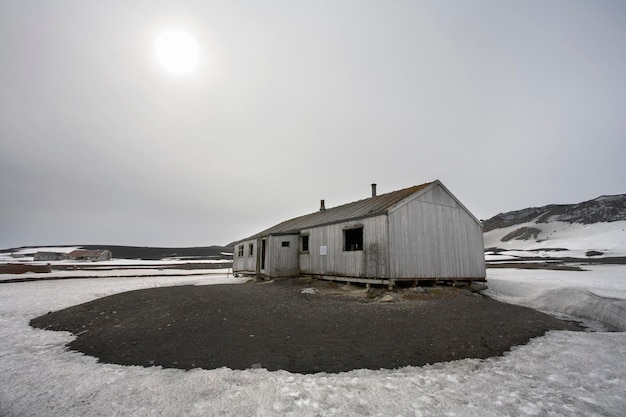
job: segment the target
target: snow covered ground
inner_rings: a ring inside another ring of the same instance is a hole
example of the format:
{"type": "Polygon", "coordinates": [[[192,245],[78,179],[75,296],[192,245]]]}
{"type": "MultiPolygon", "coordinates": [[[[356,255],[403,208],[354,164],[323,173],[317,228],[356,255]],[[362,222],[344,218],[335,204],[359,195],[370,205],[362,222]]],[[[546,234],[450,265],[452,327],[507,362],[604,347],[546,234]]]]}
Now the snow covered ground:
{"type": "Polygon", "coordinates": [[[21,263],[37,265],[51,264],[53,268],[52,272],[46,273],[29,272],[18,274],[0,274],[0,281],[47,279],[63,278],[108,277],[165,276],[220,274],[229,274],[229,268],[213,268],[207,269],[205,264],[225,264],[224,260],[171,259],[153,260],[131,259],[114,259],[107,261],[87,262],[70,260],[46,261],[34,261],[34,254],[40,251],[47,251],[63,253],[69,253],[76,247],[66,247],[40,248],[34,247],[20,249],[10,253],[0,253],[0,263],[21,263]],[[205,267],[204,269],[186,268],[191,265],[198,267],[205,267]],[[69,267],[76,269],[64,269],[69,267]],[[64,267],[54,269],[60,266],[64,267]]]}
{"type": "Polygon", "coordinates": [[[100,269],[78,270],[53,271],[49,273],[38,273],[30,272],[19,274],[0,274],[0,281],[20,279],[43,279],[66,278],[78,278],[91,277],[95,278],[112,277],[139,277],[162,276],[176,276],[207,275],[211,274],[222,275],[230,274],[230,268],[212,269],[192,269],[188,270],[174,269],[144,268],[123,269],[122,267],[113,269],[106,268],[100,269]]]}
{"type": "Polygon", "coordinates": [[[106,268],[132,266],[136,267],[143,266],[169,266],[193,263],[221,263],[225,260],[205,259],[189,259],[188,257],[178,258],[169,258],[158,260],[130,259],[125,259],[115,258],[109,261],[86,262],[82,261],[76,261],[67,259],[54,261],[34,261],[34,256],[38,251],[48,252],[69,253],[74,250],[80,248],[74,247],[33,247],[31,248],[23,248],[10,252],[0,252],[0,263],[26,263],[60,265],[77,265],[90,268],[101,267],[106,268]]]}
{"type": "Polygon", "coordinates": [[[188,371],[100,364],[94,358],[69,351],[63,346],[74,338],[70,333],[46,331],[29,327],[29,320],[41,314],[123,291],[161,286],[237,283],[242,280],[221,275],[58,280],[0,284],[0,415],[8,417],[27,416],[405,416],[538,416],[626,416],[626,336],[623,310],[626,297],[626,266],[603,266],[580,272],[497,269],[487,270],[491,296],[507,301],[568,314],[577,314],[597,320],[609,317],[608,327],[622,326],[622,332],[551,332],[500,357],[483,360],[469,359],[420,367],[408,367],[396,370],[357,370],[340,374],[303,375],[254,369],[241,371],[226,369],[188,371]],[[593,295],[589,304],[579,301],[580,292],[593,295]],[[567,311],[567,305],[576,305],[579,311],[567,311]]]}

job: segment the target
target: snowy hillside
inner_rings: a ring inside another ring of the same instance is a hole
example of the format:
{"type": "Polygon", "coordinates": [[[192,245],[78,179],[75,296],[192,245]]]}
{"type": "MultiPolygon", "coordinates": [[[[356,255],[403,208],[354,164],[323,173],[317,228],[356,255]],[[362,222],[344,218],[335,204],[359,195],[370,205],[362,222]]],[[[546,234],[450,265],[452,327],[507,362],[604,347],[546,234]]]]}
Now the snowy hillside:
{"type": "Polygon", "coordinates": [[[580,258],[621,257],[626,256],[626,221],[606,222],[591,224],[586,224],[559,222],[538,223],[533,221],[492,230],[484,233],[484,243],[487,253],[487,260],[493,259],[493,255],[504,256],[506,254],[493,248],[504,249],[508,255],[535,257],[569,257],[580,258]]]}
{"type": "Polygon", "coordinates": [[[536,208],[531,208],[499,214],[490,219],[483,221],[484,239],[487,261],[535,258],[575,258],[597,262],[601,261],[622,262],[613,258],[626,257],[626,194],[611,196],[604,196],[582,203],[566,205],[552,205],[536,208]]]}

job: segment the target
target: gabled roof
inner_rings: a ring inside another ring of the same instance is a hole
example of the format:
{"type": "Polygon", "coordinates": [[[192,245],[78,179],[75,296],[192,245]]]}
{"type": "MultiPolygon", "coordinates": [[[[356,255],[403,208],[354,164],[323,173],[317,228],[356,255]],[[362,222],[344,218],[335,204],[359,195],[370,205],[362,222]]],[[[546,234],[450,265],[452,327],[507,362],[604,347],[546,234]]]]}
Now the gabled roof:
{"type": "Polygon", "coordinates": [[[285,221],[248,238],[249,239],[270,235],[281,234],[290,234],[299,233],[301,230],[336,223],[376,216],[385,214],[392,208],[406,198],[424,189],[437,181],[435,181],[384,194],[312,213],[285,221]]]}

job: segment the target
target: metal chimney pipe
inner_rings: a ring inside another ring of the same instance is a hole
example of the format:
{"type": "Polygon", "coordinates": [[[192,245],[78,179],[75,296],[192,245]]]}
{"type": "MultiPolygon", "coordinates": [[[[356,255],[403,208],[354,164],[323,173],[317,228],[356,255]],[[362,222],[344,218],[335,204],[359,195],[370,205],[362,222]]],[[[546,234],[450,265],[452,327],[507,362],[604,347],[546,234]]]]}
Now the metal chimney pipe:
{"type": "Polygon", "coordinates": [[[372,183],[371,185],[372,193],[372,197],[375,197],[377,195],[376,190],[377,185],[376,183],[372,183]]]}
{"type": "Polygon", "coordinates": [[[322,211],[326,210],[325,205],[325,201],[326,200],[322,199],[320,201],[320,211],[322,211]]]}

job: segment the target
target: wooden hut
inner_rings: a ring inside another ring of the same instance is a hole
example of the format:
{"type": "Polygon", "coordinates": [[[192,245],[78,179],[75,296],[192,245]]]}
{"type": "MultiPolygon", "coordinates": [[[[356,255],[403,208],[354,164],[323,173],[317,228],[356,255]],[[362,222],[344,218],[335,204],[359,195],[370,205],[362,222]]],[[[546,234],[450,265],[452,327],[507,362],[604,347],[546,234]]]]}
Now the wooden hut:
{"type": "Polygon", "coordinates": [[[319,211],[283,222],[234,244],[233,271],[263,277],[284,277],[311,276],[331,280],[393,285],[398,281],[453,281],[486,280],[482,228],[480,223],[452,194],[439,180],[380,195],[376,195],[376,185],[372,183],[372,197],[333,208],[326,208],[323,199],[319,211]]]}
{"type": "Polygon", "coordinates": [[[100,249],[90,250],[81,249],[77,249],[67,254],[67,259],[71,260],[80,261],[88,261],[92,262],[101,261],[107,261],[112,259],[112,255],[111,251],[107,250],[100,249]]]}

